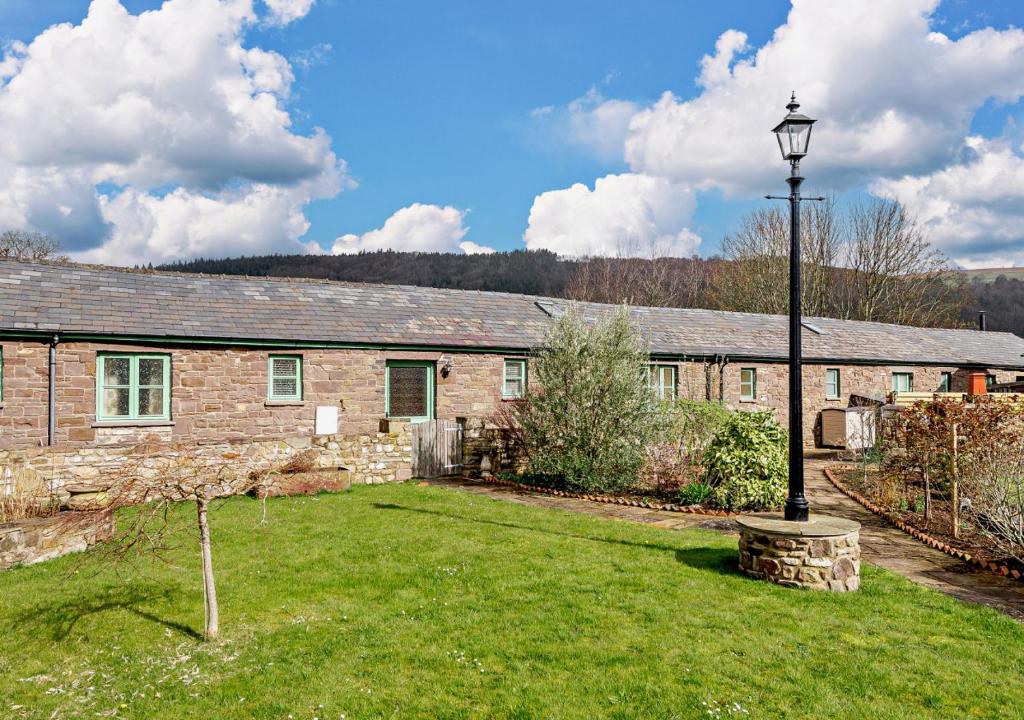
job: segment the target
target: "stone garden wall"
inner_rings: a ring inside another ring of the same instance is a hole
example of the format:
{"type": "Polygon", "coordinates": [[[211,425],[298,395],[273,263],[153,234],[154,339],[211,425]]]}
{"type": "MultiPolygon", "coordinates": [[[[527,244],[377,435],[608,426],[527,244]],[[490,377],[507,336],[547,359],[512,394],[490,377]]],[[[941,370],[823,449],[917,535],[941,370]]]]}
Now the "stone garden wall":
{"type": "Polygon", "coordinates": [[[334,470],[347,472],[349,482],[367,484],[408,480],[411,475],[411,437],[409,424],[393,422],[376,432],[352,436],[296,436],[274,440],[234,441],[200,444],[150,442],[142,444],[107,445],[73,448],[17,450],[0,451],[0,493],[33,498],[44,504],[55,500],[62,508],[76,510],[103,507],[117,490],[129,484],[138,489],[163,486],[185,476],[216,479],[225,485],[223,492],[230,495],[232,483],[251,473],[279,473],[334,470]]]}
{"type": "Polygon", "coordinates": [[[64,512],[53,516],[0,524],[0,570],[20,564],[31,564],[51,559],[68,553],[82,551],[91,545],[109,538],[113,535],[114,527],[112,512],[64,512]]]}

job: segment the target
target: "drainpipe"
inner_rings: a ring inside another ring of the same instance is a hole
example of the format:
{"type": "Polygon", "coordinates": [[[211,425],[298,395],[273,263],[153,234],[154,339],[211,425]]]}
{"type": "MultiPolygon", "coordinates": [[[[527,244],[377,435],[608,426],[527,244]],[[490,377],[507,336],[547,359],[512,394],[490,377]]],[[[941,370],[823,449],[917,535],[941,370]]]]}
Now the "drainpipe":
{"type": "Polygon", "coordinates": [[[59,336],[54,334],[49,347],[48,397],[48,416],[47,443],[50,447],[54,444],[56,421],[56,348],[59,341],[59,336]]]}
{"type": "Polygon", "coordinates": [[[726,366],[730,363],[727,355],[722,355],[719,367],[719,378],[718,399],[719,403],[724,403],[724,374],[726,366]]]}

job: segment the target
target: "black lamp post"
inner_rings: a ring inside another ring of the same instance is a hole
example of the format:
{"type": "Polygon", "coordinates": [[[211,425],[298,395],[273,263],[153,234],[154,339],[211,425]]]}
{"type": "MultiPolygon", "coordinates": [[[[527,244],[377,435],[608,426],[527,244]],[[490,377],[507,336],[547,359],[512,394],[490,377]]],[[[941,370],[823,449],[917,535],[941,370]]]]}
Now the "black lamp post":
{"type": "Polygon", "coordinates": [[[776,136],[784,159],[790,162],[791,174],[787,181],[790,187],[790,195],[784,198],[768,197],[774,199],[787,199],[790,204],[791,221],[790,226],[789,339],[789,484],[784,516],[789,521],[807,521],[809,505],[804,493],[801,338],[802,320],[801,316],[800,235],[800,187],[804,179],[800,174],[800,161],[807,153],[812,126],[816,121],[798,112],[799,104],[795,101],[795,91],[787,107],[789,111],[781,123],[772,130],[776,136]]]}

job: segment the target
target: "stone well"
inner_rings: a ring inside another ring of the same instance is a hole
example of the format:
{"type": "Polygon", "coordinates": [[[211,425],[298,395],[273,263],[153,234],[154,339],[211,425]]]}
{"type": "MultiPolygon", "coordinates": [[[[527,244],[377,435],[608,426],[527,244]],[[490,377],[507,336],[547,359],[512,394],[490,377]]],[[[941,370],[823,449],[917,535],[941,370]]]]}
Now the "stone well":
{"type": "Polygon", "coordinates": [[[736,518],[740,531],[739,549],[740,553],[739,568],[750,576],[789,587],[801,587],[838,592],[855,591],[859,588],[860,557],[859,538],[860,524],[850,520],[826,516],[813,516],[806,522],[787,521],[776,515],[749,515],[736,518]]]}

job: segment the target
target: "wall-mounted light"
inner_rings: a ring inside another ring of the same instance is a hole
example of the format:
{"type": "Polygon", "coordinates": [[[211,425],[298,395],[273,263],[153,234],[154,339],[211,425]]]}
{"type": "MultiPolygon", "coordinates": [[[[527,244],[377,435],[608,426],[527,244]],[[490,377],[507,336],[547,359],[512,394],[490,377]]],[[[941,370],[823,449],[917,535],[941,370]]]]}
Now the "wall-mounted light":
{"type": "Polygon", "coordinates": [[[449,357],[449,359],[444,359],[441,366],[440,371],[442,378],[447,378],[451,372],[453,365],[452,361],[449,357]]]}

